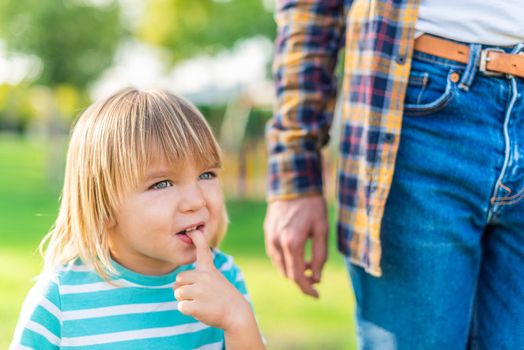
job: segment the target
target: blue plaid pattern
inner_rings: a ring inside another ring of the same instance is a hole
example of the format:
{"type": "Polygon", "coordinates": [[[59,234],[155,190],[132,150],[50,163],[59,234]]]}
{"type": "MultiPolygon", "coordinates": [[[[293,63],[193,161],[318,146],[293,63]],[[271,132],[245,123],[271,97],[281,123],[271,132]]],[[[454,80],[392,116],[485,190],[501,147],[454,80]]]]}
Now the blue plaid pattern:
{"type": "Polygon", "coordinates": [[[338,172],[338,246],[340,251],[373,275],[380,276],[380,225],[393,174],[402,121],[403,102],[410,68],[419,0],[371,0],[367,1],[333,0],[278,0],[276,18],[278,27],[274,72],[277,100],[274,116],[268,124],[266,130],[269,154],[268,201],[323,193],[321,148],[328,142],[338,86],[335,70],[339,51],[343,48],[344,58],[342,92],[343,96],[340,156],[338,172]]]}

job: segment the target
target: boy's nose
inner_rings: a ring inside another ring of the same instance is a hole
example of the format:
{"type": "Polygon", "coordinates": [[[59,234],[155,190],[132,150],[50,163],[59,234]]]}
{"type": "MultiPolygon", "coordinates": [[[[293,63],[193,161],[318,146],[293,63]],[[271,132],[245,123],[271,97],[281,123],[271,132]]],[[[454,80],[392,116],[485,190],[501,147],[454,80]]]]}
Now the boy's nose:
{"type": "Polygon", "coordinates": [[[201,188],[196,184],[191,184],[186,186],[183,192],[181,193],[182,197],[180,200],[180,210],[185,212],[188,211],[195,211],[205,206],[205,198],[201,188]]]}

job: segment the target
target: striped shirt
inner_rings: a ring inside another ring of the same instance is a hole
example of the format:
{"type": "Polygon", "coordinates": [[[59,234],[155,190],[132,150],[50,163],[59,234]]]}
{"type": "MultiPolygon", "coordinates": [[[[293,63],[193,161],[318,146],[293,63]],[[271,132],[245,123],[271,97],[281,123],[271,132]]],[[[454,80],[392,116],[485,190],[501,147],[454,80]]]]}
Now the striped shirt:
{"type": "MultiPolygon", "coordinates": [[[[179,312],[172,288],[178,273],[195,268],[194,264],[181,266],[171,273],[160,276],[146,276],[128,270],[115,262],[114,265],[119,273],[118,277],[112,279],[113,285],[104,280],[90,268],[79,261],[59,269],[51,278],[41,278],[29,293],[25,301],[10,349],[89,349],[93,350],[144,349],[224,349],[224,335],[221,329],[211,327],[179,312]]],[[[247,298],[247,293],[242,274],[231,257],[215,249],[214,254],[214,263],[218,270],[247,298]]]]}
{"type": "Polygon", "coordinates": [[[364,267],[370,274],[381,276],[380,261],[381,252],[380,227],[386,200],[389,193],[400,136],[404,96],[410,69],[416,23],[418,15],[419,0],[278,0],[276,19],[278,27],[274,71],[277,99],[274,117],[267,125],[267,135],[269,155],[268,180],[268,201],[322,193],[322,162],[320,150],[328,141],[337,92],[337,83],[334,72],[340,48],[344,47],[342,98],[342,120],[340,134],[340,155],[338,165],[338,249],[355,263],[364,267]]]}

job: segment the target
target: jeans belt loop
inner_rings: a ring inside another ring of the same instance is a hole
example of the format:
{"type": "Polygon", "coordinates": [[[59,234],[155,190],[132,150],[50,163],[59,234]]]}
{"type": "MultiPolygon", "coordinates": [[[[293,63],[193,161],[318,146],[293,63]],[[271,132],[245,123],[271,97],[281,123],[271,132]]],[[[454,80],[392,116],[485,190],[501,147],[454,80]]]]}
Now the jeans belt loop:
{"type": "Polygon", "coordinates": [[[480,44],[470,44],[469,49],[466,66],[462,75],[462,78],[458,85],[459,89],[464,91],[468,91],[473,81],[478,70],[481,50],[482,48],[480,44]]]}

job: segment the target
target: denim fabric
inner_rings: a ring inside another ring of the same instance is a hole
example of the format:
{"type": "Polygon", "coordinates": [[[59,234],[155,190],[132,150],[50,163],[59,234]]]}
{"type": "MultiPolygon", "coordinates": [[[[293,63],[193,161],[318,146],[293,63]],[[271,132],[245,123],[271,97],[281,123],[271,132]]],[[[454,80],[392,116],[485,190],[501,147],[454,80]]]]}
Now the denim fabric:
{"type": "MultiPolygon", "coordinates": [[[[477,70],[481,45],[471,45],[470,63],[466,65],[415,52],[406,99],[400,146],[393,181],[382,224],[381,236],[383,247],[383,277],[377,278],[365,273],[363,269],[347,262],[357,302],[357,318],[360,349],[524,349],[524,102],[521,94],[524,90],[524,80],[506,76],[487,76],[477,70]]],[[[506,51],[520,51],[520,46],[506,51]]]]}

